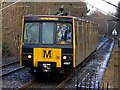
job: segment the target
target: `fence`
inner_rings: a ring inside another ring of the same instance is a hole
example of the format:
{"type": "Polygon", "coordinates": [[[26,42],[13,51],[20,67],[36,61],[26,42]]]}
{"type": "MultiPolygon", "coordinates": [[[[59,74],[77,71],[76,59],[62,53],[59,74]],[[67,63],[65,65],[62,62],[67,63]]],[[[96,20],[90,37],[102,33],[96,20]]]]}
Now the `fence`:
{"type": "Polygon", "coordinates": [[[109,83],[107,82],[108,83],[103,82],[105,83],[100,83],[98,80],[97,82],[96,75],[94,76],[92,76],[88,73],[84,79],[80,80],[76,80],[75,84],[76,88],[76,90],[108,90],[108,87],[109,83]]]}

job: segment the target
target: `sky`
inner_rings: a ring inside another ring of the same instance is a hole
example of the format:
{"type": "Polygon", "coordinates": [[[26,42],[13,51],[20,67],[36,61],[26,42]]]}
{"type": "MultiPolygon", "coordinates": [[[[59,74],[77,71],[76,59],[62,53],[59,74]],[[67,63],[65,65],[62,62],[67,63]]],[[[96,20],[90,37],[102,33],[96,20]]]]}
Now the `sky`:
{"type": "MultiPolygon", "coordinates": [[[[96,10],[94,7],[91,7],[94,6],[103,11],[108,13],[108,12],[115,13],[116,12],[116,8],[113,6],[106,3],[101,0],[83,0],[88,3],[88,7],[92,11],[96,10]],[[91,5],[93,5],[91,6],[91,5]]],[[[115,5],[117,5],[118,6],[118,3],[120,0],[104,0],[108,2],[109,2],[115,5]]]]}

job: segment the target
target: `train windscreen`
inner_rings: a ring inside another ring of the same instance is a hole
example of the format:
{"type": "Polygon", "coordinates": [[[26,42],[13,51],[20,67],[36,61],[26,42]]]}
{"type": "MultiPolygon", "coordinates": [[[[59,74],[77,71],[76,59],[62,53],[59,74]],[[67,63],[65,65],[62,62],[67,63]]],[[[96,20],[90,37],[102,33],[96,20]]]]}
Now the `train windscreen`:
{"type": "Polygon", "coordinates": [[[39,42],[39,30],[40,26],[39,28],[39,23],[35,22],[37,23],[31,23],[27,22],[29,23],[25,23],[25,27],[24,36],[24,43],[33,44],[38,44],[39,42]]]}
{"type": "Polygon", "coordinates": [[[24,32],[24,37],[23,42],[29,44],[72,44],[72,24],[70,23],[54,22],[27,22],[25,23],[24,32]]]}
{"type": "Polygon", "coordinates": [[[59,44],[71,44],[72,40],[72,27],[70,23],[57,23],[57,28],[56,39],[56,43],[59,44]]]}

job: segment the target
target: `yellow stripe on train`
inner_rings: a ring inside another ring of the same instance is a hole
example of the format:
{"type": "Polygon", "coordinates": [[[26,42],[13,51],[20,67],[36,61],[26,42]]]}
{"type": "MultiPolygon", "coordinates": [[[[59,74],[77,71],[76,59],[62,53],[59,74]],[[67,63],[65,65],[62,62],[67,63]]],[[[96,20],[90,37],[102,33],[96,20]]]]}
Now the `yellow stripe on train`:
{"type": "Polygon", "coordinates": [[[34,66],[37,67],[38,67],[38,62],[56,62],[56,67],[61,67],[61,49],[53,48],[34,48],[34,66]]]}

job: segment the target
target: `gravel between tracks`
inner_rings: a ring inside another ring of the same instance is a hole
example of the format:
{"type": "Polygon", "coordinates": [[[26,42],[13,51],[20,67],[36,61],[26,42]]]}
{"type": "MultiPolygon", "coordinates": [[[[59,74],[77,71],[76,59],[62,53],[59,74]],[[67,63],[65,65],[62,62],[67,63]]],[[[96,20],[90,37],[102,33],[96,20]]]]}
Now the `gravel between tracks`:
{"type": "Polygon", "coordinates": [[[2,78],[2,88],[3,90],[7,89],[12,90],[17,90],[19,87],[28,82],[31,80],[33,80],[33,77],[28,73],[29,69],[30,68],[26,68],[24,69],[11,74],[8,76],[2,78]]]}
{"type": "Polygon", "coordinates": [[[14,64],[1,69],[0,68],[0,72],[2,69],[2,75],[6,74],[20,68],[20,67],[19,63],[15,64],[14,64]]]}

